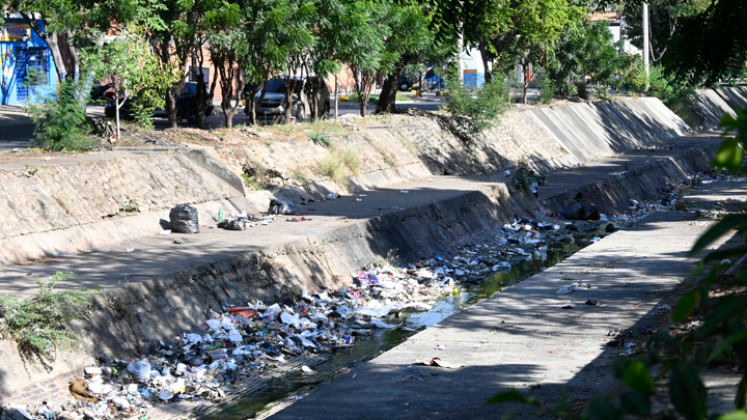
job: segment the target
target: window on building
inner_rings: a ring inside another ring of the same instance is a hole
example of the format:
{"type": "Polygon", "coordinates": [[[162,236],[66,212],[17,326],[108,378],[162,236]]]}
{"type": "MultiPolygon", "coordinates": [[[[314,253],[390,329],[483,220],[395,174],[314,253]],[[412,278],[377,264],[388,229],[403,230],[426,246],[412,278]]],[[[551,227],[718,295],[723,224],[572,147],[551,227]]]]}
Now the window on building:
{"type": "Polygon", "coordinates": [[[49,85],[49,76],[48,71],[49,67],[48,58],[48,52],[47,48],[41,47],[33,47],[28,49],[29,53],[29,72],[33,77],[34,80],[32,81],[34,85],[49,85]]]}
{"type": "Polygon", "coordinates": [[[24,48],[15,48],[15,56],[16,60],[15,67],[16,89],[16,96],[18,101],[25,101],[28,95],[28,87],[26,83],[28,58],[28,50],[24,48]]]}

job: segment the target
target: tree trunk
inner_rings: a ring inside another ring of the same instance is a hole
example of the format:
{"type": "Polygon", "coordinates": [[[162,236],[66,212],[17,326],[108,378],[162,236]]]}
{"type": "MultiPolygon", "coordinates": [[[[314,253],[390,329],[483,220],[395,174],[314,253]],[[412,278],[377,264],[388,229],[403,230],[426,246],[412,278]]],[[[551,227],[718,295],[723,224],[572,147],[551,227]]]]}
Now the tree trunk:
{"type": "Polygon", "coordinates": [[[522,68],[524,72],[524,81],[523,86],[522,103],[527,106],[527,98],[528,88],[531,81],[531,77],[529,69],[529,63],[522,63],[522,68]]]}
{"type": "Polygon", "coordinates": [[[200,72],[198,73],[197,90],[197,95],[196,99],[197,103],[197,109],[198,109],[196,122],[198,128],[203,129],[205,128],[206,117],[205,112],[207,109],[207,100],[209,95],[207,93],[207,86],[204,80],[204,74],[202,71],[202,67],[200,67],[200,72]]]}
{"type": "Polygon", "coordinates": [[[319,84],[323,81],[320,77],[315,85],[312,90],[312,101],[311,105],[313,109],[312,117],[313,121],[317,121],[319,118],[319,104],[318,97],[320,89],[319,84]]]}
{"type": "MultiPolygon", "coordinates": [[[[237,112],[240,101],[239,100],[237,91],[237,99],[235,104],[231,106],[231,99],[233,96],[236,75],[240,73],[240,69],[234,67],[234,62],[229,62],[229,69],[221,68],[221,84],[222,92],[221,105],[224,115],[226,128],[232,128],[233,117],[237,112]]],[[[239,87],[238,92],[243,91],[239,87]]]]}
{"type": "Polygon", "coordinates": [[[180,84],[176,84],[177,87],[173,87],[166,89],[166,98],[165,96],[167,119],[168,117],[168,123],[170,128],[177,128],[178,124],[176,102],[179,94],[182,89],[177,86],[180,84]]]}
{"type": "Polygon", "coordinates": [[[284,124],[289,124],[290,122],[291,113],[293,104],[292,101],[292,94],[287,94],[286,92],[286,106],[284,110],[284,124]]]}
{"type": "Polygon", "coordinates": [[[221,107],[224,113],[225,120],[225,124],[226,128],[232,128],[232,121],[238,107],[238,100],[236,106],[231,106],[230,99],[231,95],[224,94],[221,103],[221,107]]]}
{"type": "Polygon", "coordinates": [[[481,41],[478,45],[478,49],[481,55],[482,60],[484,64],[485,73],[485,83],[490,83],[492,80],[492,70],[490,67],[490,59],[489,54],[487,50],[486,41],[481,41]]]}
{"type": "Polygon", "coordinates": [[[359,95],[360,113],[361,117],[366,117],[366,108],[368,100],[367,94],[365,97],[361,95],[359,95]]]}
{"type": "Polygon", "coordinates": [[[74,36],[73,32],[68,30],[66,33],[66,43],[71,61],[71,68],[73,72],[72,79],[76,82],[80,80],[80,64],[79,57],[81,49],[70,43],[74,36]]]}
{"type": "Polygon", "coordinates": [[[390,75],[385,79],[375,113],[391,113],[395,112],[396,106],[396,94],[397,92],[399,79],[401,75],[402,70],[398,68],[395,72],[390,75]]]}
{"type": "Polygon", "coordinates": [[[336,73],[335,75],[335,91],[334,89],[335,97],[335,120],[337,120],[338,116],[338,105],[339,101],[338,99],[339,95],[338,82],[338,78],[336,73]]]}
{"type": "Polygon", "coordinates": [[[120,139],[120,117],[119,113],[121,106],[120,102],[119,101],[119,95],[117,91],[115,94],[115,106],[116,128],[116,140],[119,141],[120,139]]]}

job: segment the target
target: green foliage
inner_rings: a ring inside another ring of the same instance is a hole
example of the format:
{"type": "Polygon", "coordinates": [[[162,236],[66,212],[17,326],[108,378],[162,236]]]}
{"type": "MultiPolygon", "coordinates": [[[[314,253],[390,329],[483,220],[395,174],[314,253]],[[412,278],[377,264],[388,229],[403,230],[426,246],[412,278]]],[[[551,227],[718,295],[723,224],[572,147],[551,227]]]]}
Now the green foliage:
{"type": "Polygon", "coordinates": [[[670,7],[675,7],[680,3],[685,11],[678,17],[670,30],[671,36],[667,39],[665,52],[661,62],[668,71],[679,79],[692,84],[711,84],[730,78],[732,73],[743,71],[747,60],[747,33],[744,29],[744,22],[747,22],[747,9],[743,0],[694,0],[687,2],[670,2],[670,7]]]}
{"type": "Polygon", "coordinates": [[[526,159],[523,158],[519,160],[516,171],[514,173],[514,183],[517,188],[525,194],[533,183],[538,183],[546,180],[546,176],[538,174],[530,168],[529,163],[526,159]]]}
{"type": "Polygon", "coordinates": [[[258,176],[252,176],[245,174],[241,174],[241,177],[246,187],[252,190],[253,191],[259,191],[263,189],[261,181],[258,178],[258,176]]]}
{"type": "Polygon", "coordinates": [[[56,347],[68,347],[78,342],[76,334],[67,328],[68,323],[76,319],[86,319],[90,304],[87,299],[89,291],[77,291],[53,292],[54,287],[60,282],[75,279],[75,275],[58,272],[47,282],[36,280],[39,287],[39,292],[30,298],[21,299],[13,295],[0,295],[0,317],[4,321],[0,326],[3,338],[8,338],[16,341],[23,354],[35,354],[48,360],[53,360],[56,347]]]}
{"type": "MultiPolygon", "coordinates": [[[[708,392],[701,377],[703,371],[726,361],[737,365],[734,371],[739,372],[741,379],[736,388],[735,411],[718,418],[722,420],[747,419],[744,409],[747,401],[747,300],[743,292],[747,286],[747,271],[741,269],[733,278],[723,273],[731,264],[716,263],[696,284],[694,289],[684,294],[676,305],[672,320],[676,323],[690,322],[696,314],[699,318],[692,333],[684,335],[671,335],[668,329],[652,336],[643,352],[635,358],[620,357],[612,363],[612,374],[623,381],[627,388],[621,395],[617,404],[608,397],[597,396],[590,399],[579,417],[562,404],[553,407],[538,406],[539,413],[552,413],[565,418],[596,419],[618,419],[640,416],[659,418],[652,411],[652,399],[657,393],[650,371],[657,371],[657,379],[668,376],[668,392],[671,405],[680,417],[689,420],[703,420],[709,418],[708,392]]],[[[725,135],[735,132],[736,138],[725,140],[713,164],[720,168],[740,169],[747,140],[747,111],[741,110],[736,118],[728,116],[720,124],[726,131],[725,135]]],[[[701,236],[692,249],[691,255],[695,255],[705,250],[721,238],[735,234],[742,242],[747,231],[747,214],[740,213],[726,216],[701,236]]],[[[727,259],[736,261],[747,256],[747,246],[738,246],[710,252],[701,261],[701,266],[727,259]]],[[[527,401],[514,390],[491,398],[488,402],[527,401]]]]}
{"type": "Polygon", "coordinates": [[[449,95],[445,96],[443,109],[451,114],[451,121],[459,136],[469,145],[474,145],[477,141],[477,136],[482,132],[495,126],[498,117],[504,114],[509,107],[509,92],[500,81],[486,83],[481,89],[473,90],[467,90],[453,72],[448,77],[449,95]]]}
{"type": "Polygon", "coordinates": [[[50,148],[57,151],[63,150],[68,151],[74,151],[89,150],[96,141],[88,135],[90,129],[86,123],[86,115],[85,106],[89,93],[86,84],[79,82],[59,82],[57,95],[51,95],[41,104],[26,104],[25,109],[31,117],[34,125],[34,137],[31,141],[32,145],[50,148]]]}
{"type": "Polygon", "coordinates": [[[611,87],[620,88],[620,81],[629,73],[634,62],[634,57],[623,55],[618,55],[615,47],[612,43],[612,35],[606,21],[592,22],[584,21],[579,27],[571,26],[567,27],[560,38],[557,48],[553,51],[548,60],[547,68],[560,93],[564,95],[577,95],[583,98],[588,98],[588,85],[599,85],[603,87],[611,87]]]}
{"type": "Polygon", "coordinates": [[[315,144],[320,145],[326,147],[330,147],[332,144],[333,142],[334,141],[325,135],[320,133],[312,133],[307,137],[315,144]]]}
{"type": "MultiPolygon", "coordinates": [[[[354,93],[347,95],[350,102],[356,102],[360,103],[361,102],[360,95],[357,93],[354,93]]],[[[374,104],[374,105],[378,103],[379,98],[369,96],[367,102],[367,104],[374,104]]]]}
{"type": "MultiPolygon", "coordinates": [[[[665,0],[652,0],[648,2],[649,16],[650,47],[654,63],[658,63],[667,50],[667,46],[673,33],[676,29],[681,18],[696,15],[704,10],[711,4],[711,0],[692,0],[680,2],[665,0]]],[[[642,9],[639,5],[623,8],[623,16],[626,22],[624,28],[625,34],[634,46],[643,50],[642,9]]]]}
{"type": "Polygon", "coordinates": [[[361,168],[361,159],[357,152],[350,145],[342,145],[335,143],[329,149],[329,153],[320,163],[316,171],[324,176],[327,176],[340,185],[343,185],[351,176],[360,174],[361,168]]]}
{"type": "Polygon", "coordinates": [[[556,92],[555,82],[551,79],[544,73],[543,73],[538,76],[537,81],[537,86],[540,91],[540,102],[548,105],[553,103],[556,92]]]}
{"type": "Polygon", "coordinates": [[[346,10],[340,21],[339,27],[346,29],[338,34],[340,45],[344,47],[339,50],[338,57],[340,61],[348,64],[354,77],[362,117],[366,114],[365,108],[369,101],[369,92],[375,80],[377,72],[388,73],[396,60],[396,54],[386,50],[384,41],[391,35],[391,29],[385,24],[390,8],[388,2],[379,2],[367,0],[346,3],[346,10]]]}
{"type": "MultiPolygon", "coordinates": [[[[152,127],[151,114],[158,107],[163,106],[162,92],[176,81],[178,77],[172,66],[164,66],[153,53],[151,46],[144,37],[146,31],[144,27],[130,26],[124,31],[123,35],[95,50],[85,51],[83,55],[83,60],[98,80],[113,80],[116,87],[115,107],[118,111],[130,97],[136,97],[135,104],[133,108],[135,119],[141,126],[152,127]]],[[[116,135],[120,138],[120,120],[116,118],[116,135]]]]}

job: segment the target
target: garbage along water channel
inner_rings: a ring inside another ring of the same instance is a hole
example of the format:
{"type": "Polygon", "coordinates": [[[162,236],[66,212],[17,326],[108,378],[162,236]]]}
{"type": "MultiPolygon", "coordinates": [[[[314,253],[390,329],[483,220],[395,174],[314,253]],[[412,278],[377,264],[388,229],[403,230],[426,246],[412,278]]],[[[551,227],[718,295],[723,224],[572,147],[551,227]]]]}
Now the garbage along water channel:
{"type": "Polygon", "coordinates": [[[331,360],[315,368],[313,376],[301,373],[277,379],[270,389],[251,398],[244,399],[232,406],[226,408],[219,413],[202,417],[211,420],[241,420],[252,418],[252,414],[261,412],[273,403],[288,398],[297,399],[357,366],[402,343],[419,331],[437,324],[447,318],[492,296],[509,286],[526,279],[560,262],[591,243],[593,239],[605,235],[604,225],[580,236],[578,241],[570,244],[558,244],[539,256],[520,262],[509,271],[496,274],[481,283],[456,288],[457,294],[447,294],[438,299],[430,311],[403,315],[393,329],[378,329],[365,339],[357,340],[351,347],[334,350],[331,360]]]}
{"type": "MultiPolygon", "coordinates": [[[[276,401],[300,398],[314,388],[401,343],[417,332],[489,297],[505,288],[563,260],[583,247],[618,229],[629,227],[651,212],[676,208],[678,198],[690,191],[688,185],[667,179],[654,200],[642,201],[631,200],[626,215],[609,217],[593,210],[593,221],[572,221],[562,218],[562,212],[521,216],[495,229],[488,239],[402,266],[384,258],[351,274],[355,279],[352,284],[300,296],[282,296],[274,303],[250,302],[241,307],[224,307],[220,312],[205,308],[206,322],[204,328],[172,337],[150,337],[157,345],[153,353],[130,361],[100,359],[98,365],[85,368],[86,377],[70,384],[77,401],[25,405],[7,404],[2,411],[2,419],[110,419],[136,415],[139,420],[147,419],[151,408],[185,401],[220,403],[230,392],[241,391],[244,381],[264,381],[261,386],[253,387],[234,406],[222,407],[219,414],[200,418],[245,419],[276,401]]],[[[583,207],[594,210],[591,203],[584,203],[583,207]]],[[[575,207],[584,199],[579,193],[575,207]]]]}

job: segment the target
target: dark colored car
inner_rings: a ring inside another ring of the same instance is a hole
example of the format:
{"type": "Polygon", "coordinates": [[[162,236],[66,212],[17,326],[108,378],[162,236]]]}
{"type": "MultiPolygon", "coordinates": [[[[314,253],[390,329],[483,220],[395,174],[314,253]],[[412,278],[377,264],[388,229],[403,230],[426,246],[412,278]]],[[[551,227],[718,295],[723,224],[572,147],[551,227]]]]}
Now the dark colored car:
{"type": "Polygon", "coordinates": [[[403,76],[401,76],[398,83],[398,88],[399,90],[404,92],[406,91],[410,91],[414,89],[417,89],[418,83],[407,77],[403,76]]]}
{"type": "MultiPolygon", "coordinates": [[[[304,121],[311,110],[311,95],[316,83],[320,82],[318,93],[319,116],[323,118],[329,116],[330,108],[330,94],[325,80],[314,76],[298,79],[292,99],[291,115],[300,121],[304,121]]],[[[283,120],[286,106],[285,94],[286,84],[286,79],[282,77],[276,77],[268,81],[266,85],[266,92],[263,98],[261,90],[256,94],[254,100],[256,108],[256,115],[259,122],[266,123],[279,122],[283,120]]],[[[249,114],[251,108],[245,107],[245,113],[249,114]]],[[[251,91],[247,85],[245,89],[245,94],[251,91]]],[[[297,80],[291,77],[290,81],[297,80]]]]}
{"type": "MultiPolygon", "coordinates": [[[[197,82],[187,82],[180,95],[177,100],[176,106],[177,108],[177,117],[179,120],[184,119],[191,123],[195,123],[198,112],[197,93],[197,82]]],[[[125,119],[132,119],[131,111],[136,99],[128,99],[120,109],[120,118],[125,119]]],[[[115,105],[112,100],[105,105],[105,113],[108,118],[115,118],[115,105]]],[[[167,114],[165,110],[157,110],[153,112],[153,117],[160,118],[167,118],[167,114]]],[[[204,112],[207,117],[213,113],[214,108],[211,103],[204,112]]]]}
{"type": "Polygon", "coordinates": [[[101,85],[94,85],[91,90],[91,99],[95,101],[103,100],[110,101],[114,99],[115,87],[116,86],[112,83],[101,85]]]}

